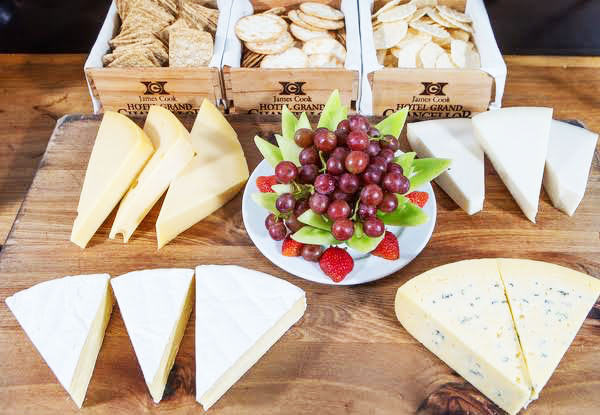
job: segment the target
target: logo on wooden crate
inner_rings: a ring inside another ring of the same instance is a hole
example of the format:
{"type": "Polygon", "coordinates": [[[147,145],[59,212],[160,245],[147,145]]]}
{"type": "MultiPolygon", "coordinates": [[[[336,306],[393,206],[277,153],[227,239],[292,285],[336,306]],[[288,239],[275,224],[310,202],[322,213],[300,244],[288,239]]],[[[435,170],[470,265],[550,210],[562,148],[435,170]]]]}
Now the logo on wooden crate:
{"type": "Polygon", "coordinates": [[[308,83],[303,81],[277,81],[281,86],[281,91],[277,92],[274,85],[272,98],[265,102],[254,102],[250,105],[255,105],[257,106],[246,111],[251,114],[281,114],[284,104],[292,112],[298,115],[303,112],[311,114],[317,114],[323,110],[325,104],[321,102],[318,103],[314,101],[312,96],[304,92],[303,87],[308,83]]]}
{"type": "Polygon", "coordinates": [[[114,110],[132,117],[147,115],[152,105],[159,105],[178,115],[197,115],[199,103],[195,102],[187,102],[186,97],[181,98],[168,92],[165,87],[168,81],[139,81],[146,89],[140,94],[138,91],[135,95],[135,102],[118,102],[119,107],[114,110]]]}
{"type": "Polygon", "coordinates": [[[281,81],[279,82],[282,86],[282,90],[279,95],[307,95],[303,92],[302,88],[305,83],[306,85],[306,82],[285,82],[281,81]]]}
{"type": "Polygon", "coordinates": [[[424,88],[420,95],[424,95],[428,96],[430,95],[443,96],[447,95],[443,92],[443,88],[449,83],[445,82],[421,82],[424,88]]]}
{"type": "Polygon", "coordinates": [[[169,91],[168,93],[165,88],[165,83],[166,85],[167,81],[141,81],[141,82],[146,88],[144,95],[169,95],[169,91]]]}

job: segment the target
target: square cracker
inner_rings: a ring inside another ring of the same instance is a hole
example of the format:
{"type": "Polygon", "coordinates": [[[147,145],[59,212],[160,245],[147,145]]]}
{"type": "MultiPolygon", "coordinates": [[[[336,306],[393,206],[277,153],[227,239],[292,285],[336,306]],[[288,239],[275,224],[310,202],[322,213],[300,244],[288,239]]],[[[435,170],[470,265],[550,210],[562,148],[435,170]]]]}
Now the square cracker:
{"type": "Polygon", "coordinates": [[[211,59],[213,54],[213,39],[210,33],[194,29],[184,28],[180,28],[171,32],[169,38],[169,66],[174,67],[194,67],[207,66],[211,59]]]}

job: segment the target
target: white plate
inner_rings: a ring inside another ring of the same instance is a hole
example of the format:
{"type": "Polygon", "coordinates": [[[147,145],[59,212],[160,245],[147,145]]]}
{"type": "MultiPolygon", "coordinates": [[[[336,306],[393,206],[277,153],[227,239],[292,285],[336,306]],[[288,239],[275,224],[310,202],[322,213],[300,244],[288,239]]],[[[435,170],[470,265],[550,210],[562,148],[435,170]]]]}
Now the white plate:
{"type": "Polygon", "coordinates": [[[287,257],[282,255],[281,250],[282,242],[271,239],[264,225],[265,218],[270,213],[252,200],[251,194],[259,191],[256,185],[256,177],[261,176],[269,176],[274,174],[274,170],[264,159],[252,173],[245,187],[242,203],[242,212],[244,224],[250,237],[261,253],[273,263],[287,272],[304,279],[324,284],[347,285],[361,284],[380,279],[397,271],[413,260],[425,247],[431,236],[435,225],[436,215],[436,201],[431,185],[428,183],[418,190],[425,191],[430,195],[424,210],[430,218],[427,223],[414,227],[385,227],[397,236],[400,249],[400,259],[392,261],[375,256],[361,253],[350,248],[347,249],[354,259],[354,269],[341,282],[335,283],[321,270],[318,263],[305,261],[302,257],[287,257]]]}

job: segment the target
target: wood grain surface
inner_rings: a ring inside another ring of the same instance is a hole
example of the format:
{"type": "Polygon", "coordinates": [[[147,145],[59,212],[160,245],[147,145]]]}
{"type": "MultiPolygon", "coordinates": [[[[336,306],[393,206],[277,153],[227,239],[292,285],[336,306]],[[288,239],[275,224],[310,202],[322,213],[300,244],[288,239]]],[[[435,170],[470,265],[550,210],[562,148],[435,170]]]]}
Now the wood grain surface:
{"type": "MultiPolygon", "coordinates": [[[[361,286],[347,287],[326,286],[301,280],[272,265],[253,245],[245,231],[241,215],[241,195],[156,252],[154,225],[161,202],[150,212],[127,245],[107,239],[114,211],[84,251],[68,241],[87,161],[99,123],[99,116],[64,117],[58,124],[0,258],[0,414],[70,414],[78,411],[10,313],[3,300],[13,293],[41,281],[72,274],[107,272],[114,276],[136,269],[177,266],[188,267],[206,263],[236,264],[267,272],[296,284],[307,292],[307,314],[208,412],[222,414],[467,414],[499,414],[498,409],[407,333],[396,320],[393,309],[395,291],[404,281],[435,266],[466,258],[505,256],[551,261],[600,277],[600,164],[596,153],[586,196],[572,219],[552,207],[543,193],[536,225],[526,219],[490,165],[486,163],[486,199],[484,211],[470,218],[434,185],[439,210],[435,230],[427,247],[409,266],[382,280],[361,286]]],[[[119,312],[115,306],[81,414],[103,414],[195,414],[204,412],[194,399],[194,314],[188,324],[176,362],[169,378],[165,399],[157,406],[150,398],[119,312]]],[[[525,414],[593,415],[599,411],[600,397],[597,392],[600,379],[600,310],[592,312],[538,400],[529,406],[525,414]]],[[[236,116],[229,118],[239,135],[251,170],[261,158],[250,140],[257,133],[269,137],[280,128],[278,118],[236,116]]]]}

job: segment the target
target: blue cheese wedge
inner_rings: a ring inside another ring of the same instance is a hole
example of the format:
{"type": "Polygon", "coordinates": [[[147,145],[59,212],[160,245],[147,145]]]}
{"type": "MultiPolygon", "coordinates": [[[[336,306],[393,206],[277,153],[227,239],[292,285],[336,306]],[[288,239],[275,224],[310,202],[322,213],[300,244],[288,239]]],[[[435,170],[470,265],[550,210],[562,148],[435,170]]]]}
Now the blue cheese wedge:
{"type": "Polygon", "coordinates": [[[535,393],[532,398],[536,398],[549,379],[572,342],[586,317],[600,294],[600,280],[579,272],[560,266],[543,262],[518,259],[498,259],[499,267],[523,350],[535,393]]]}
{"type": "Polygon", "coordinates": [[[496,404],[511,414],[515,414],[531,399],[532,387],[507,302],[495,258],[457,262],[435,268],[414,278],[398,289],[395,302],[396,315],[407,331],[496,404]]]}

